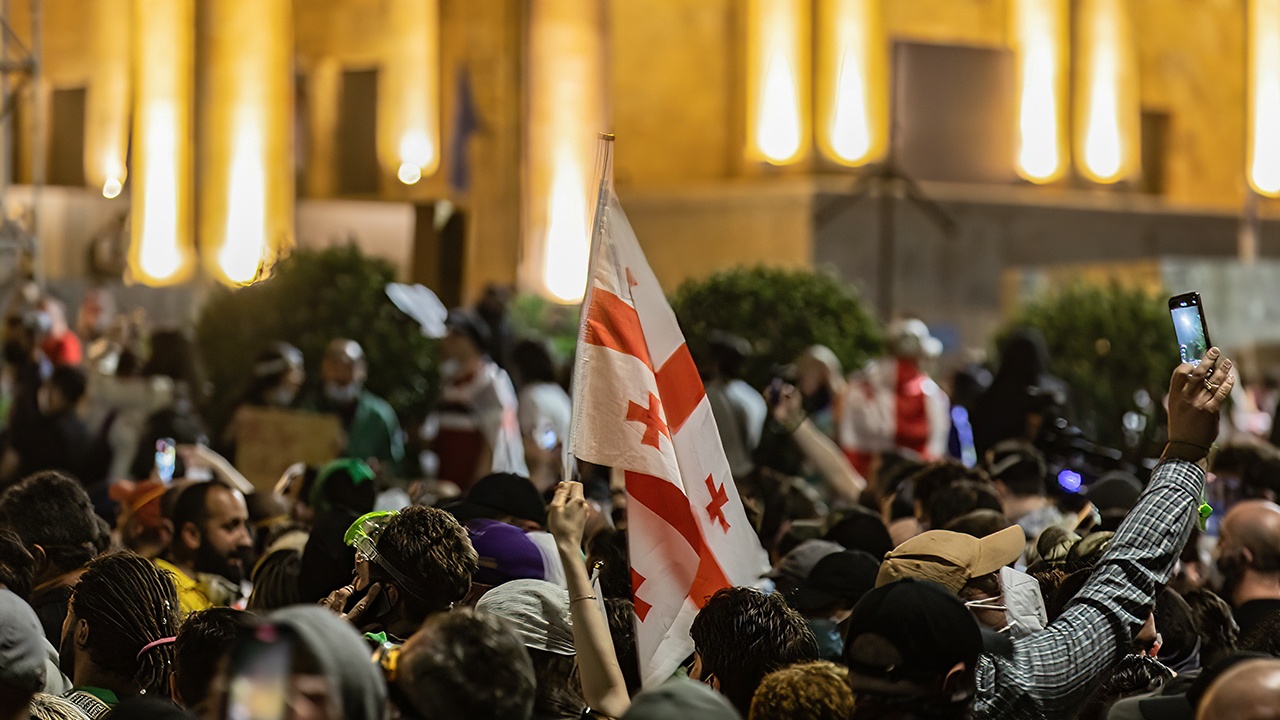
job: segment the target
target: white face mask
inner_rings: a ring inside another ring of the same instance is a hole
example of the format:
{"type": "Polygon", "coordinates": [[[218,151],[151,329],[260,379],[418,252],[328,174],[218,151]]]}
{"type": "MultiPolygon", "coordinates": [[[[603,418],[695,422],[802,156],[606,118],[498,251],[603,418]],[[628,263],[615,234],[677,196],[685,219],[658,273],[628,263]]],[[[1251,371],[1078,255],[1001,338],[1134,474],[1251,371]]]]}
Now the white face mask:
{"type": "Polygon", "coordinates": [[[458,360],[450,358],[442,361],[439,365],[439,371],[442,378],[447,381],[457,377],[461,371],[461,364],[458,360]]]}
{"type": "Polygon", "coordinates": [[[1009,632],[1014,639],[1024,637],[1044,629],[1048,623],[1047,614],[1038,581],[1027,574],[1009,567],[1005,567],[1000,569],[1001,597],[965,602],[966,607],[973,609],[1004,610],[1007,624],[1000,632],[1009,632]]]}
{"type": "Polygon", "coordinates": [[[337,404],[349,404],[353,402],[358,398],[361,391],[361,384],[358,382],[353,382],[346,385],[340,385],[326,382],[324,388],[325,395],[331,401],[337,404]]]}

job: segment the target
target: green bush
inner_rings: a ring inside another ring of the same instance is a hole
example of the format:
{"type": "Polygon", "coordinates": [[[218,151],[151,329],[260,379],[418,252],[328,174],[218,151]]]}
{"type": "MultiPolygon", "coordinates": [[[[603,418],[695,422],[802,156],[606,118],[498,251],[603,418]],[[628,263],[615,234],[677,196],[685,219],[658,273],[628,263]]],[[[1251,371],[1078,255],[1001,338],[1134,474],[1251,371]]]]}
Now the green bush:
{"type": "Polygon", "coordinates": [[[197,325],[196,340],[205,370],[214,390],[204,416],[219,433],[233,406],[250,381],[253,358],[272,342],[283,341],[296,345],[305,355],[309,386],[318,386],[323,350],[332,338],[353,338],[362,344],[370,369],[367,388],[388,400],[403,421],[422,418],[437,395],[436,342],[421,335],[417,323],[397,309],[385,294],[385,286],[395,280],[395,270],[388,261],[366,257],[353,245],[318,251],[299,250],[276,266],[273,277],[264,282],[238,290],[218,289],[206,300],[197,325]]]}
{"type": "Polygon", "coordinates": [[[572,363],[579,329],[580,305],[563,305],[555,303],[535,294],[519,294],[510,304],[508,314],[513,328],[519,338],[545,338],[551,347],[558,364],[572,363]]]}
{"type": "Polygon", "coordinates": [[[1140,445],[1157,440],[1163,431],[1163,412],[1160,401],[1167,391],[1169,379],[1178,357],[1166,305],[1162,297],[1115,285],[1101,287],[1078,284],[1059,293],[1036,300],[1025,308],[1012,326],[1034,326],[1044,335],[1051,357],[1050,371],[1070,384],[1075,419],[1090,439],[1118,449],[1127,446],[1123,423],[1124,413],[1135,412],[1147,416],[1147,427],[1138,440],[1140,445]],[[1144,390],[1151,401],[1143,408],[1134,397],[1144,390]]]}
{"type": "Polygon", "coordinates": [[[672,299],[673,308],[693,349],[713,330],[732,332],[751,342],[755,352],[746,369],[746,381],[761,388],[768,383],[777,364],[790,362],[808,347],[819,343],[829,347],[841,361],[847,373],[862,365],[880,350],[882,343],[878,327],[853,287],[824,272],[756,267],[723,271],[703,280],[691,280],[679,286],[672,299]]]}

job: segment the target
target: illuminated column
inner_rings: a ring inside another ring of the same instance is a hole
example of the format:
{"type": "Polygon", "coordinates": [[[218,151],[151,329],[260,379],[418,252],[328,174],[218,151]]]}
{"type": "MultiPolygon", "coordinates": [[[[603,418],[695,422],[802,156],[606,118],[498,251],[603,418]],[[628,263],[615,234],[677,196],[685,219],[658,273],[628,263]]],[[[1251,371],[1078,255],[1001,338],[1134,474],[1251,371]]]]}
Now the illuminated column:
{"type": "Polygon", "coordinates": [[[1035,183],[1048,183],[1061,178],[1066,170],[1067,125],[1066,120],[1067,97],[1069,0],[1013,0],[1011,7],[1011,38],[1017,57],[1019,124],[1017,170],[1023,178],[1035,183]]]}
{"type": "Polygon", "coordinates": [[[134,67],[135,106],[132,143],[131,240],[129,263],[132,279],[150,285],[164,285],[182,281],[190,275],[194,259],[192,236],[192,117],[195,29],[194,0],[133,0],[133,15],[135,22],[134,67]]]}
{"type": "Polygon", "coordinates": [[[1250,0],[1248,19],[1248,182],[1256,192],[1271,197],[1280,197],[1280,0],[1250,0]]]}
{"type": "Polygon", "coordinates": [[[131,55],[132,0],[97,0],[88,6],[93,47],[86,99],[85,146],[84,169],[87,182],[101,189],[104,197],[113,198],[120,194],[127,175],[126,164],[130,128],[131,86],[130,77],[131,55]]]}
{"type": "Polygon", "coordinates": [[[200,239],[205,268],[212,276],[229,285],[243,285],[263,279],[277,257],[292,246],[295,196],[295,171],[293,159],[294,86],[292,0],[220,0],[203,5],[206,48],[201,98],[201,206],[200,239]]]}
{"type": "Polygon", "coordinates": [[[1076,154],[1078,167],[1085,177],[1097,183],[1112,183],[1135,176],[1140,169],[1140,106],[1135,52],[1124,0],[1079,0],[1076,26],[1079,30],[1075,95],[1076,109],[1076,154]]]}
{"type": "Polygon", "coordinates": [[[776,165],[790,164],[804,158],[809,142],[809,56],[810,0],[747,0],[747,78],[746,107],[747,115],[746,158],[776,165]]]}
{"type": "Polygon", "coordinates": [[[521,283],[563,303],[580,302],[585,288],[589,250],[589,218],[594,209],[595,190],[593,172],[597,135],[607,127],[603,0],[530,0],[528,7],[528,57],[526,65],[526,99],[525,178],[522,203],[524,218],[524,250],[520,272],[521,283]]]}
{"type": "Polygon", "coordinates": [[[440,56],[438,4],[436,0],[388,0],[385,39],[386,58],[380,74],[378,126],[379,156],[383,166],[394,171],[400,182],[410,186],[437,170],[440,160],[439,135],[439,72],[440,56]]]}
{"type": "Polygon", "coordinates": [[[881,159],[886,152],[888,140],[888,49],[882,15],[882,0],[819,0],[817,7],[817,56],[815,101],[817,120],[817,143],[824,156],[843,165],[858,166],[881,159]]]}

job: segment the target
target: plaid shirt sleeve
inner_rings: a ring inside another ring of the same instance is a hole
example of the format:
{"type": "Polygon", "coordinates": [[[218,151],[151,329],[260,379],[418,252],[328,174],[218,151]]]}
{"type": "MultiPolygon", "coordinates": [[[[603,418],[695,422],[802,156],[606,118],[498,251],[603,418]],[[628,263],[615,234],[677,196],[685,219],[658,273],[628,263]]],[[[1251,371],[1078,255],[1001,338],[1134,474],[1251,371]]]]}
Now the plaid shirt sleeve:
{"type": "Polygon", "coordinates": [[[1145,492],[1118,529],[1108,549],[1086,585],[1059,618],[1041,632],[1014,641],[1012,657],[984,655],[979,658],[974,718],[978,720],[1001,718],[1071,718],[1096,685],[1124,655],[1153,607],[1158,587],[1168,581],[1195,522],[1195,510],[1203,488],[1204,472],[1197,465],[1182,461],[1168,461],[1157,467],[1145,492]]]}

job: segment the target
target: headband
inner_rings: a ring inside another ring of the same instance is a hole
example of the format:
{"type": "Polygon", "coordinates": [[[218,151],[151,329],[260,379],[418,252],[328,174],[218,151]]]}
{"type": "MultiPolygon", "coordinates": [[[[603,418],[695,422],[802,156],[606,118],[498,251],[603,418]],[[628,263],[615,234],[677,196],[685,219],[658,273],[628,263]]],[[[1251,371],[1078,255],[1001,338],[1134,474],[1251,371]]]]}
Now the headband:
{"type": "Polygon", "coordinates": [[[158,639],[147,644],[140,650],[136,658],[139,659],[147,652],[153,648],[168,644],[172,644],[176,641],[176,637],[171,636],[158,639]]]}

